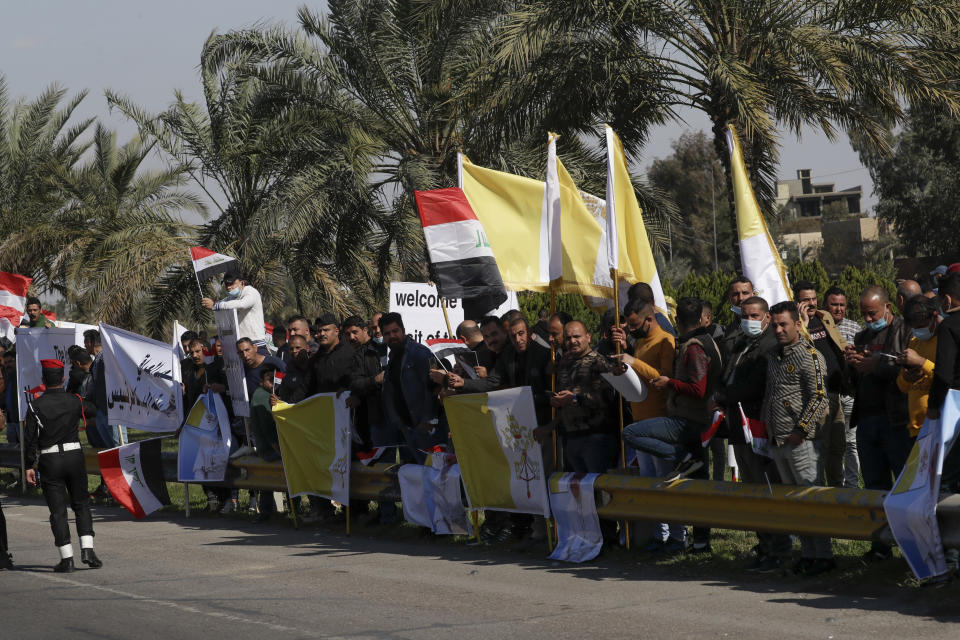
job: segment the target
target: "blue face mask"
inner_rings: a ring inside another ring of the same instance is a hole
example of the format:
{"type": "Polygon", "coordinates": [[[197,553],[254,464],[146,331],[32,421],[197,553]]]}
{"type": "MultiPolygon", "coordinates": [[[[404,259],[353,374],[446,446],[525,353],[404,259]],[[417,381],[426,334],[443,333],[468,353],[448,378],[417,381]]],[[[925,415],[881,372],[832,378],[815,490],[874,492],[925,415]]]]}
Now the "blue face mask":
{"type": "Polygon", "coordinates": [[[865,323],[866,328],[873,331],[880,331],[886,328],[888,324],[886,317],[882,317],[882,318],[878,320],[873,322],[869,322],[865,323]]]}
{"type": "Polygon", "coordinates": [[[912,333],[913,337],[920,341],[928,341],[933,335],[933,331],[926,327],[921,328],[912,328],[912,333]]]}
{"type": "Polygon", "coordinates": [[[749,336],[754,337],[759,336],[762,332],[762,321],[746,319],[741,319],[741,328],[743,332],[749,336]]]}
{"type": "Polygon", "coordinates": [[[226,295],[231,298],[236,297],[241,293],[241,287],[238,286],[233,289],[227,291],[226,295]]]}
{"type": "Polygon", "coordinates": [[[734,305],[731,304],[730,308],[733,313],[738,317],[742,315],[742,311],[740,306],[734,305]]]}

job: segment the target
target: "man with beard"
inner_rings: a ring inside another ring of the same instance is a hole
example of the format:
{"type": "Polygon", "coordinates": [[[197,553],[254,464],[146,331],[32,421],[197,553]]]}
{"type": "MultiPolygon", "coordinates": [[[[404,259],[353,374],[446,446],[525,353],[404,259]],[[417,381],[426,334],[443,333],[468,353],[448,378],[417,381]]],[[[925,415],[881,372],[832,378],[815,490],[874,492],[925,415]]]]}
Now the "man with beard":
{"type": "MultiPolygon", "coordinates": [[[[274,397],[288,404],[295,404],[306,398],[310,387],[310,353],[306,339],[300,335],[293,335],[286,344],[288,352],[285,362],[287,369],[283,380],[274,390],[274,397]]],[[[271,404],[277,404],[273,400],[271,404]]]]}

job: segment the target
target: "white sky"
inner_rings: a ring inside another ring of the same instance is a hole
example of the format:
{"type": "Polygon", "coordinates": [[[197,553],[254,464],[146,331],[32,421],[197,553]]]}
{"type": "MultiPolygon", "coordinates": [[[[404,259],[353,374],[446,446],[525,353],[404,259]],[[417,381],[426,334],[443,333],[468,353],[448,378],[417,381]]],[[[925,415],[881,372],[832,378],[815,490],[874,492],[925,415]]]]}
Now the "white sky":
{"type": "MultiPolygon", "coordinates": [[[[201,46],[211,31],[223,32],[265,21],[295,24],[296,10],[304,0],[167,0],[160,2],[101,0],[38,0],[20,1],[6,0],[0,27],[0,68],[13,95],[33,97],[54,82],[74,92],[86,88],[90,93],[76,113],[77,117],[96,116],[118,132],[121,143],[136,133],[135,128],[118,113],[109,114],[103,92],[107,88],[128,96],[150,112],[159,112],[171,102],[174,89],[181,89],[188,99],[200,100],[197,68],[201,46]]],[[[870,178],[844,135],[834,144],[819,132],[808,131],[801,140],[785,139],[781,155],[780,178],[794,179],[798,168],[812,168],[814,180],[835,181],[840,189],[863,184],[865,195],[863,207],[875,205],[870,178]]],[[[700,112],[688,111],[685,123],[672,124],[656,130],[644,153],[635,162],[634,170],[643,173],[653,159],[671,154],[671,142],[688,129],[709,131],[709,122],[700,112]]],[[[310,5],[321,9],[325,2],[310,5]]]]}

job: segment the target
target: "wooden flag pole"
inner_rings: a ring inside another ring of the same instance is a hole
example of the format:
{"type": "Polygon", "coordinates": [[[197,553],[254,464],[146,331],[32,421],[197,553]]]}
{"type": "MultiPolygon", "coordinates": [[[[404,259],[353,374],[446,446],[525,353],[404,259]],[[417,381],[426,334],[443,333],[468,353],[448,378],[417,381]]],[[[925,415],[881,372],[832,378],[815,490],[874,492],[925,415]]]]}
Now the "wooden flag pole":
{"type": "Polygon", "coordinates": [[[287,504],[293,521],[293,525],[296,531],[299,529],[299,523],[296,512],[296,508],[295,504],[291,495],[288,490],[286,494],[287,498],[287,504]]]}
{"type": "MultiPolygon", "coordinates": [[[[624,425],[623,399],[619,391],[617,396],[619,420],[620,448],[620,463],[622,468],[626,469],[626,464],[625,443],[623,439],[624,425]]],[[[614,326],[619,327],[621,322],[619,298],[619,274],[617,269],[612,269],[611,272],[613,283],[614,315],[614,326]]],[[[630,527],[628,521],[624,521],[625,547],[628,551],[630,548],[630,527]]],[[[615,351],[617,355],[621,355],[621,347],[619,342],[615,342],[615,351]]]]}
{"type": "Polygon", "coordinates": [[[351,511],[349,501],[344,506],[346,518],[346,535],[350,537],[350,525],[351,511]]]}
{"type": "Polygon", "coordinates": [[[22,497],[26,492],[25,459],[25,443],[24,434],[25,436],[24,422],[20,421],[18,425],[20,456],[20,491],[22,497]]]}
{"type": "MultiPolygon", "coordinates": [[[[551,415],[554,427],[551,433],[552,442],[553,464],[554,472],[562,472],[562,465],[559,460],[558,449],[557,426],[556,424],[558,411],[556,407],[551,407],[551,415]]],[[[552,516],[546,520],[549,549],[552,553],[555,543],[560,542],[553,537],[557,534],[558,536],[554,518],[552,516]]],[[[551,392],[555,394],[557,381],[556,368],[556,352],[554,346],[550,344],[550,355],[552,372],[551,375],[551,392]]],[[[551,316],[556,313],[556,292],[551,288],[550,295],[550,308],[551,316]]],[[[549,478],[547,478],[547,486],[549,492],[549,478]]]]}

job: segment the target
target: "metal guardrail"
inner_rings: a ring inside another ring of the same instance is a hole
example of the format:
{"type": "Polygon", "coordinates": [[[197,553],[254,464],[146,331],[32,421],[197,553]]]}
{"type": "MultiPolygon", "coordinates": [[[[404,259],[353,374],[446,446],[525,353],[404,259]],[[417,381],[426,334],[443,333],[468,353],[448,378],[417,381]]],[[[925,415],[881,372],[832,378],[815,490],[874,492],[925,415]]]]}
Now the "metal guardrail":
{"type": "MultiPolygon", "coordinates": [[[[640,520],[674,522],[728,529],[823,536],[844,539],[874,539],[893,542],[883,509],[884,491],[813,487],[805,488],[782,485],[768,485],[683,479],[668,483],[659,478],[640,477],[612,470],[596,479],[595,485],[599,517],[615,520],[640,520]]],[[[257,458],[246,457],[232,461],[224,483],[209,483],[215,486],[283,491],[288,487],[280,463],[265,463],[257,458]]],[[[398,481],[389,464],[380,463],[367,466],[355,461],[351,471],[351,497],[358,500],[400,499],[398,481]]],[[[952,495],[940,501],[937,512],[944,546],[960,549],[960,495],[952,495]]],[[[18,448],[0,446],[0,467],[18,468],[20,464],[18,448]]],[[[177,483],[176,453],[162,454],[164,478],[177,483]]],[[[96,450],[84,449],[88,472],[95,475],[99,469],[96,450]]]]}

